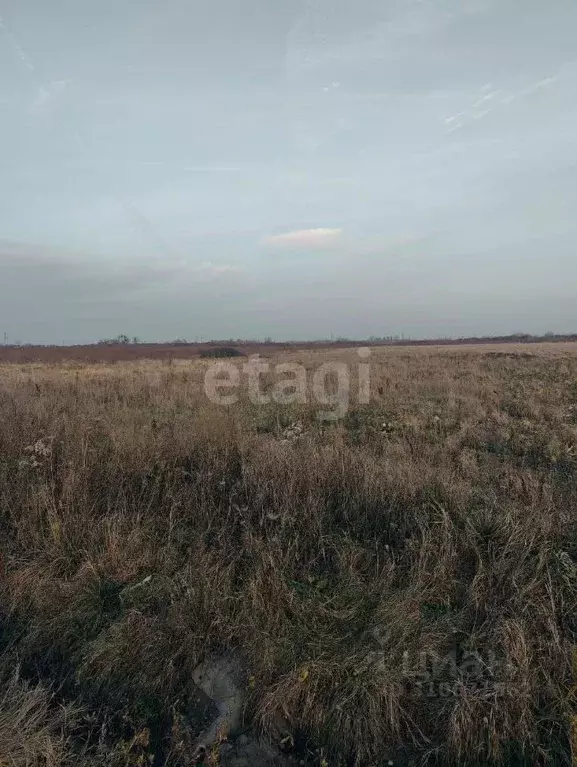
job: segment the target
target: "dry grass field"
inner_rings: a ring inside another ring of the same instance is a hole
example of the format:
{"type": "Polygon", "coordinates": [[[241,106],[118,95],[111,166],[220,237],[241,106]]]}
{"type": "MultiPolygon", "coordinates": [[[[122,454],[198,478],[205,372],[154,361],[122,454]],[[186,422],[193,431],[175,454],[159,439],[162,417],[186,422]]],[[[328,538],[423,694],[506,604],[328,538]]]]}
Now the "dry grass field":
{"type": "MultiPolygon", "coordinates": [[[[354,385],[347,414],[336,422],[318,422],[318,404],[252,404],[246,396],[230,408],[210,403],[203,392],[203,380],[212,360],[27,363],[0,364],[0,767],[110,766],[219,764],[225,744],[217,741],[206,755],[195,758],[194,741],[202,726],[189,712],[193,671],[206,657],[235,656],[242,669],[244,729],[267,738],[298,763],[317,765],[571,765],[577,756],[577,700],[573,693],[572,653],[577,630],[577,343],[374,349],[371,358],[371,403],[356,405],[354,385]]],[[[299,361],[311,372],[328,359],[359,363],[355,349],[275,351],[271,362],[299,361]]]]}

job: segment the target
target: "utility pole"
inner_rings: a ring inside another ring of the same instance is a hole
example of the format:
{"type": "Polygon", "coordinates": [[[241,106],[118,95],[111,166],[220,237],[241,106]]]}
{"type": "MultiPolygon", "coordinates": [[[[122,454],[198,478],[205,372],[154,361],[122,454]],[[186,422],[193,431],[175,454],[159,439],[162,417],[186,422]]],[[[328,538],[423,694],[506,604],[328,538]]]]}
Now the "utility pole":
{"type": "Polygon", "coordinates": [[[8,336],[7,332],[4,332],[4,345],[7,346],[8,344],[8,336]]]}

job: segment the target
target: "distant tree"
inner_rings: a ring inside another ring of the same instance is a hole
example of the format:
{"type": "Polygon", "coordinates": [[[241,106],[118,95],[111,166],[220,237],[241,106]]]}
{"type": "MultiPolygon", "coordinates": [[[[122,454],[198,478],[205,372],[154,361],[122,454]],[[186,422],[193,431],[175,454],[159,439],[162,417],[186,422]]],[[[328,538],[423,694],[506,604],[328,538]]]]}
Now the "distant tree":
{"type": "MultiPolygon", "coordinates": [[[[131,343],[131,339],[125,334],[121,334],[115,338],[111,339],[102,339],[97,342],[98,345],[114,346],[115,345],[128,345],[131,343]]],[[[134,343],[138,343],[138,339],[134,339],[134,343]]]]}

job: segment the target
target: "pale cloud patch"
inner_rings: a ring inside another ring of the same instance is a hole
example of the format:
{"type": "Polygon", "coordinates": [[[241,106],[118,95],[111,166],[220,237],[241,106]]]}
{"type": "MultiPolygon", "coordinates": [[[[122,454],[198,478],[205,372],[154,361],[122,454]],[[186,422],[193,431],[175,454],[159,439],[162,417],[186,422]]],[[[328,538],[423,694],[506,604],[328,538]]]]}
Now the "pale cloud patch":
{"type": "Polygon", "coordinates": [[[217,278],[224,277],[228,275],[236,275],[242,272],[240,267],[228,264],[215,264],[209,261],[205,261],[200,264],[199,269],[204,276],[211,278],[217,278]]]}
{"type": "Polygon", "coordinates": [[[490,83],[482,87],[479,95],[475,99],[471,106],[460,112],[445,118],[445,124],[449,133],[459,130],[474,121],[481,119],[503,107],[507,107],[516,101],[530,96],[542,90],[547,89],[557,84],[564,77],[574,75],[570,66],[573,62],[567,62],[557,73],[542,78],[529,84],[521,89],[505,93],[501,88],[493,89],[490,83]]]}
{"type": "Polygon", "coordinates": [[[52,103],[67,87],[72,81],[71,79],[65,79],[63,80],[56,80],[49,83],[48,87],[40,87],[33,102],[30,107],[30,112],[33,114],[40,114],[50,107],[52,103]]]}
{"type": "Polygon", "coordinates": [[[324,247],[331,244],[340,238],[342,230],[338,228],[312,228],[314,229],[296,230],[276,235],[269,236],[264,239],[264,244],[269,245],[283,247],[310,248],[313,247],[324,247]]]}

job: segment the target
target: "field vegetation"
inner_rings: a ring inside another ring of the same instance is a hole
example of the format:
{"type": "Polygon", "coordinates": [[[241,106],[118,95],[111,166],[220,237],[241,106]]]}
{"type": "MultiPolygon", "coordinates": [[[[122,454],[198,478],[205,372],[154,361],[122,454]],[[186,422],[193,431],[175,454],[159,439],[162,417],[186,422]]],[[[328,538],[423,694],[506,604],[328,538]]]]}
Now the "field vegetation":
{"type": "MultiPolygon", "coordinates": [[[[204,396],[202,381],[213,359],[0,364],[0,767],[110,766],[219,764],[221,742],[200,758],[194,752],[201,725],[190,713],[193,671],[209,657],[235,656],[242,670],[244,731],[261,735],[292,758],[313,765],[570,765],[577,756],[577,709],[572,662],[577,626],[577,343],[410,348],[380,347],[371,356],[372,402],[358,406],[353,393],[344,419],[319,423],[315,401],[305,405],[253,405],[245,395],[234,407],[216,406],[204,396]]],[[[311,371],[328,359],[359,362],[354,348],[274,351],[272,361],[299,361],[311,371]]]]}

